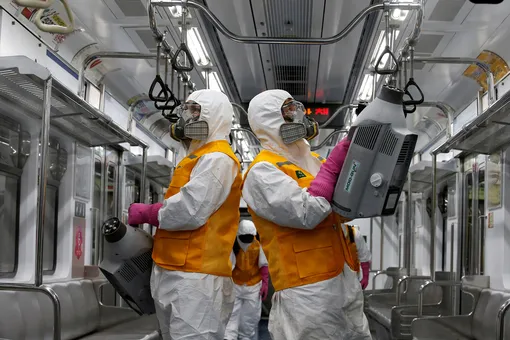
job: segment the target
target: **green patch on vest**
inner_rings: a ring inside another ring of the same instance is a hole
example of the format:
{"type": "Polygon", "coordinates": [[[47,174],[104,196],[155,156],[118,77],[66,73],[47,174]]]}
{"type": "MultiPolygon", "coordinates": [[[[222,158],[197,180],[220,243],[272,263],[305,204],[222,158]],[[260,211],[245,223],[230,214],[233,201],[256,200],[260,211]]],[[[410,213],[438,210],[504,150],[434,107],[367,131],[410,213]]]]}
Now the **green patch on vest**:
{"type": "Polygon", "coordinates": [[[300,170],[296,170],[296,175],[298,179],[306,177],[306,175],[300,170]]]}

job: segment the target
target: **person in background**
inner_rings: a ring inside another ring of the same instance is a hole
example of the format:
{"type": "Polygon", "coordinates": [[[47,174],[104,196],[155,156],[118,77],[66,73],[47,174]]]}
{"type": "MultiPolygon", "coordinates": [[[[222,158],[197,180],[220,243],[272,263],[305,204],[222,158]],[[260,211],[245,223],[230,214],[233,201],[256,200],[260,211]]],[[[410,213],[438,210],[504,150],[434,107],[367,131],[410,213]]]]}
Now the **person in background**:
{"type": "Polygon", "coordinates": [[[261,317],[261,313],[262,301],[266,299],[268,292],[268,280],[269,276],[268,263],[258,239],[258,235],[254,224],[249,220],[241,220],[236,240],[234,244],[233,253],[235,260],[235,267],[233,271],[233,280],[235,284],[236,297],[232,314],[228,323],[225,335],[225,340],[251,340],[255,334],[261,317]]]}
{"type": "Polygon", "coordinates": [[[363,290],[366,288],[369,282],[369,278],[371,255],[370,251],[365,241],[358,228],[354,226],[346,224],[342,224],[342,228],[347,241],[347,243],[350,253],[353,258],[354,267],[350,268],[357,272],[363,290]]]}
{"type": "Polygon", "coordinates": [[[268,260],[272,283],[275,289],[269,320],[269,330],[273,340],[352,340],[371,340],[367,319],[363,312],[363,295],[356,273],[348,267],[354,267],[350,260],[345,239],[339,231],[346,219],[332,211],[330,203],[334,188],[330,188],[330,178],[338,178],[350,144],[348,139],[342,140],[332,151],[326,162],[318,155],[310,152],[309,140],[318,134],[318,125],[305,116],[304,106],[284,90],[269,90],[255,96],[249,104],[248,117],[251,128],[260,141],[263,149],[252,162],[244,178],[242,192],[253,220],[260,235],[262,245],[268,260]]]}
{"type": "Polygon", "coordinates": [[[229,100],[222,92],[211,90],[201,90],[192,93],[185,104],[176,109],[179,120],[170,127],[172,137],[182,142],[188,153],[176,167],[163,203],[151,204],[132,204],[129,209],[128,224],[149,223],[158,227],[154,239],[152,258],[155,263],[151,277],[151,289],[162,334],[164,340],[195,339],[222,340],[235,300],[230,254],[235,240],[239,220],[240,188],[242,180],[239,162],[227,141],[230,131],[234,112],[229,100]]]}

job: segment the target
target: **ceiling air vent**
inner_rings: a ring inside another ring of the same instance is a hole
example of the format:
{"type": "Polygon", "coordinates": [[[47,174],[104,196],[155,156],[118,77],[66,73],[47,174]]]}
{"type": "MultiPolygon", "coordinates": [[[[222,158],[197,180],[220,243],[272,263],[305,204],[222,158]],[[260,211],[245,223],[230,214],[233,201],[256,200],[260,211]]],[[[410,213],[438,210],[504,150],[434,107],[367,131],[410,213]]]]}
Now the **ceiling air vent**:
{"type": "Polygon", "coordinates": [[[308,73],[307,66],[293,66],[284,65],[280,66],[274,66],[274,72],[276,80],[275,84],[278,89],[284,90],[288,92],[294,97],[301,96],[305,96],[307,92],[306,81],[308,73]]]}
{"type": "Polygon", "coordinates": [[[115,0],[115,3],[126,17],[143,17],[147,16],[147,10],[144,4],[139,0],[115,0]]]}
{"type": "Polygon", "coordinates": [[[433,21],[453,22],[455,19],[466,2],[466,0],[439,0],[433,10],[428,20],[433,21]]]}

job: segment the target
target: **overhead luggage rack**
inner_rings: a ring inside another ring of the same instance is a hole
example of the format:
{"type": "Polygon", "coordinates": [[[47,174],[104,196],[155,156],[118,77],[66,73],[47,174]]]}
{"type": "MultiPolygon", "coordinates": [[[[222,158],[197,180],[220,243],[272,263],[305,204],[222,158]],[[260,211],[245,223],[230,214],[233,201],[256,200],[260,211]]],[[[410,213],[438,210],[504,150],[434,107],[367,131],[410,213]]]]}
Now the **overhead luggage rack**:
{"type": "MultiPolygon", "coordinates": [[[[411,192],[417,193],[421,193],[431,188],[432,188],[433,161],[421,161],[409,167],[409,172],[411,175],[411,192]]],[[[438,181],[457,171],[457,160],[449,160],[451,161],[437,163],[437,179],[438,181]]],[[[406,183],[405,190],[407,190],[410,184],[406,183]]]]}
{"type": "MultiPolygon", "coordinates": [[[[167,159],[161,156],[152,155],[147,157],[147,178],[157,183],[166,188],[169,185],[171,177],[173,167],[173,163],[167,159]]],[[[132,154],[128,154],[126,160],[125,165],[139,172],[143,171],[142,170],[142,156],[136,156],[132,154]]]]}
{"type": "Polygon", "coordinates": [[[510,90],[490,106],[481,114],[468,123],[457,133],[440,146],[433,151],[433,154],[446,153],[454,149],[464,151],[456,157],[464,157],[471,153],[490,154],[510,143],[510,90]]]}
{"type": "MultiPolygon", "coordinates": [[[[91,147],[124,143],[128,143],[133,146],[148,147],[145,143],[120,127],[109,117],[95,108],[75,94],[58,81],[53,78],[51,89],[51,109],[50,114],[51,126],[56,128],[62,132],[71,136],[81,143],[91,147]]],[[[29,115],[41,120],[44,109],[43,98],[45,87],[45,83],[51,76],[48,70],[25,56],[14,56],[12,57],[0,57],[0,103],[4,110],[12,109],[29,115]]]]}

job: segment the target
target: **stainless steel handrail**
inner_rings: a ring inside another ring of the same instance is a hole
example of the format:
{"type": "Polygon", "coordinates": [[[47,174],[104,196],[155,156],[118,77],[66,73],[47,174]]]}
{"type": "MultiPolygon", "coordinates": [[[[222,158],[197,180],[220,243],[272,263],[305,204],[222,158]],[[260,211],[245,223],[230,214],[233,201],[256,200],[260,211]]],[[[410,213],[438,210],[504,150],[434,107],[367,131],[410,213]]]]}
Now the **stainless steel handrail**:
{"type": "Polygon", "coordinates": [[[487,77],[488,86],[489,104],[490,105],[497,99],[496,96],[495,82],[493,73],[491,71],[491,66],[475,58],[453,57],[415,57],[413,61],[428,63],[453,64],[471,64],[476,65],[482,69],[486,73],[487,77]]]}
{"type": "Polygon", "coordinates": [[[373,275],[372,282],[372,294],[375,294],[376,289],[375,288],[375,280],[378,276],[383,274],[387,275],[387,271],[385,270],[379,270],[379,272],[378,270],[374,276],[373,275]]]}
{"type": "MultiPolygon", "coordinates": [[[[427,281],[427,282],[423,284],[420,288],[418,292],[418,317],[422,317],[423,315],[423,295],[424,291],[427,287],[431,285],[435,285],[447,287],[461,286],[462,284],[461,282],[455,281],[427,281]]],[[[471,293],[465,292],[469,295],[471,293]]]]}
{"type": "MultiPolygon", "coordinates": [[[[430,279],[430,276],[404,276],[397,281],[396,296],[396,305],[399,306],[400,306],[401,297],[400,290],[401,285],[405,282],[415,280],[421,280],[430,279]]],[[[406,293],[407,291],[407,287],[406,290],[403,292],[406,293]]]]}
{"type": "Polygon", "coordinates": [[[443,102],[437,101],[433,102],[424,102],[418,106],[423,107],[435,107],[439,109],[446,115],[447,119],[447,124],[448,124],[446,128],[447,135],[447,139],[451,137],[453,134],[452,130],[452,126],[454,118],[455,110],[448,104],[443,102]]]}
{"type": "MultiPolygon", "coordinates": [[[[395,9],[408,10],[418,10],[422,8],[422,4],[412,3],[390,3],[388,0],[381,4],[371,5],[360,12],[342,31],[331,37],[319,38],[302,38],[243,36],[238,35],[232,32],[225,26],[221,22],[205,5],[191,0],[187,0],[185,5],[196,9],[202,12],[217,30],[231,40],[241,43],[256,44],[278,44],[301,45],[324,45],[336,43],[342,39],[356,27],[365,17],[374,12],[384,10],[390,11],[395,9]]],[[[154,1],[149,1],[149,11],[154,6],[162,7],[179,6],[183,5],[183,1],[154,1]]],[[[154,16],[150,19],[151,27],[157,27],[154,16]]],[[[159,36],[153,28],[153,32],[159,36]]]]}
{"type": "Polygon", "coordinates": [[[346,104],[341,106],[340,106],[327,121],[319,125],[321,126],[318,127],[322,128],[326,128],[336,117],[338,115],[345,109],[357,108],[359,106],[355,104],[346,104]]]}
{"type": "Polygon", "coordinates": [[[60,303],[57,293],[49,287],[43,285],[39,286],[30,285],[14,284],[10,284],[2,283],[0,286],[0,291],[26,291],[39,292],[44,294],[49,297],[52,302],[53,306],[53,340],[61,340],[61,312],[60,303]]]}
{"type": "Polygon", "coordinates": [[[505,318],[506,314],[510,308],[510,299],[509,299],[499,308],[497,319],[498,319],[497,334],[496,339],[499,340],[504,340],[505,326],[505,318]]]}
{"type": "MultiPolygon", "coordinates": [[[[91,54],[85,58],[80,67],[78,77],[78,96],[84,99],[85,91],[85,69],[89,66],[91,62],[97,58],[110,59],[157,59],[157,53],[145,53],[131,52],[109,51],[99,51],[91,54]]],[[[160,57],[165,58],[165,54],[160,54],[160,57]]]]}
{"type": "Polygon", "coordinates": [[[344,129],[339,129],[341,130],[336,130],[329,134],[319,145],[315,146],[311,146],[311,151],[315,151],[325,146],[330,139],[337,135],[341,133],[348,133],[348,130],[344,129]]]}

